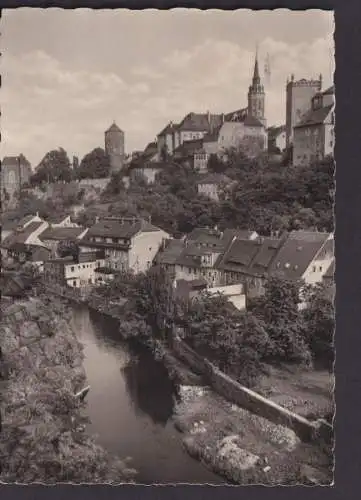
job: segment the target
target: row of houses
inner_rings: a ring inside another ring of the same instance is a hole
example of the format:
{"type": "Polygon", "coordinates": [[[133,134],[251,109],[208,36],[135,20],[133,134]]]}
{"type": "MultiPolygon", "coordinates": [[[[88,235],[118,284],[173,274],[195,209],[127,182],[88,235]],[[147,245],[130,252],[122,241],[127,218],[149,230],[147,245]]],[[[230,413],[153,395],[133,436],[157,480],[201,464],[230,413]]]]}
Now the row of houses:
{"type": "MultiPolygon", "coordinates": [[[[332,234],[306,231],[293,231],[278,237],[262,238],[255,231],[228,229],[222,232],[216,229],[198,228],[181,239],[172,239],[169,234],[144,219],[137,217],[104,217],[89,228],[62,226],[55,227],[36,216],[20,221],[16,230],[2,240],[1,249],[3,255],[21,263],[30,262],[38,267],[49,283],[79,288],[109,282],[118,271],[146,272],[154,263],[160,265],[172,274],[176,292],[182,295],[193,296],[206,288],[210,293],[224,293],[238,309],[245,307],[246,299],[259,296],[263,293],[265,280],[270,275],[280,275],[290,280],[302,280],[309,285],[332,279],[334,262],[334,243],[332,234]],[[76,251],[62,258],[59,250],[64,242],[75,244],[76,251]]],[[[65,218],[61,223],[66,224],[65,218]]]]}
{"type": "Polygon", "coordinates": [[[231,229],[222,232],[206,229],[196,229],[183,240],[169,240],[164,250],[157,255],[157,262],[173,274],[176,282],[180,280],[182,289],[188,288],[189,293],[202,289],[219,290],[223,288],[225,293],[234,293],[234,285],[242,285],[242,290],[237,300],[241,300],[240,296],[251,298],[260,297],[264,292],[265,280],[271,276],[279,276],[292,281],[302,281],[306,284],[313,285],[325,281],[332,281],[334,266],[334,242],[332,234],[306,231],[293,231],[278,237],[262,238],[256,232],[231,229]]]}

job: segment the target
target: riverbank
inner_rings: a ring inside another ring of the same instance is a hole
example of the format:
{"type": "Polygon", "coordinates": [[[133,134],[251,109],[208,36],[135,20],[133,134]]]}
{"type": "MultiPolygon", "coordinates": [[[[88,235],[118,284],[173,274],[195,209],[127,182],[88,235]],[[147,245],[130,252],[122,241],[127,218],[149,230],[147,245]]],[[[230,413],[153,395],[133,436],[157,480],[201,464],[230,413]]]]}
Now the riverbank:
{"type": "Polygon", "coordinates": [[[86,385],[82,348],[70,326],[70,314],[65,304],[57,299],[41,296],[12,302],[1,302],[2,310],[0,329],[2,353],[2,413],[3,417],[0,442],[1,470],[0,480],[7,483],[18,482],[26,484],[36,482],[51,484],[58,482],[108,482],[117,483],[130,481],[134,473],[119,459],[110,455],[85,432],[87,419],[84,415],[84,405],[74,395],[86,385]]]}
{"type": "Polygon", "coordinates": [[[174,418],[176,427],[183,433],[183,444],[190,455],[201,461],[213,471],[225,477],[233,484],[293,485],[300,484],[317,484],[328,485],[332,483],[333,466],[332,461],[332,451],[329,447],[315,444],[303,443],[292,430],[255,415],[225,400],[206,386],[180,386],[180,397],[174,418]]]}

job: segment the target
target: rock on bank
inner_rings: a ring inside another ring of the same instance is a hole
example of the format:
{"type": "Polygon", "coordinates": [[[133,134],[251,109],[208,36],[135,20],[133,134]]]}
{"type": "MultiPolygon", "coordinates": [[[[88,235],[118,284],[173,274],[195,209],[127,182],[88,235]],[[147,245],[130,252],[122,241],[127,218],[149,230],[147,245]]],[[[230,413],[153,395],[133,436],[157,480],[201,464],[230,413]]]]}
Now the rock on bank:
{"type": "Polygon", "coordinates": [[[1,481],[8,483],[14,482],[23,483],[41,482],[45,483],[68,482],[110,482],[114,483],[129,482],[133,472],[120,460],[110,456],[86,434],[82,403],[73,395],[86,385],[82,347],[71,328],[70,311],[59,299],[40,298],[1,304],[0,341],[2,351],[1,370],[1,412],[2,420],[0,441],[1,481]]]}

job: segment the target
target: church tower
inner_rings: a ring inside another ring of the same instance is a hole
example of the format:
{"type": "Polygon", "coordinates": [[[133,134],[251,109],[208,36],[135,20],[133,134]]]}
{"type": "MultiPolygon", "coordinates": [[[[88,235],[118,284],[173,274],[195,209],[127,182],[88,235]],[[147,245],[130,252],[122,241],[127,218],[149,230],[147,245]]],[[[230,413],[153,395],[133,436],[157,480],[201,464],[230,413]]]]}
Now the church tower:
{"type": "Polygon", "coordinates": [[[258,59],[258,51],[256,51],[253,79],[252,78],[252,83],[249,87],[248,96],[248,114],[256,118],[266,127],[265,110],[265,94],[264,87],[261,83],[259,72],[258,59]]]}

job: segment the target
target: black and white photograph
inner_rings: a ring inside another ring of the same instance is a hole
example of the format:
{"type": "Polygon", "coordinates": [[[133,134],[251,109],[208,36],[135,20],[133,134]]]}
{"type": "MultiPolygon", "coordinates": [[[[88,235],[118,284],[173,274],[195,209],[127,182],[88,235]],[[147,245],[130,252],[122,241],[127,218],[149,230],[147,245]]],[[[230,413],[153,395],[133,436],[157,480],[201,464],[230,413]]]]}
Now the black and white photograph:
{"type": "Polygon", "coordinates": [[[334,484],[335,247],[334,238],[335,159],[334,14],[325,10],[203,10],[180,8],[165,10],[22,8],[1,10],[1,173],[0,484],[76,484],[330,486],[334,484]]]}

